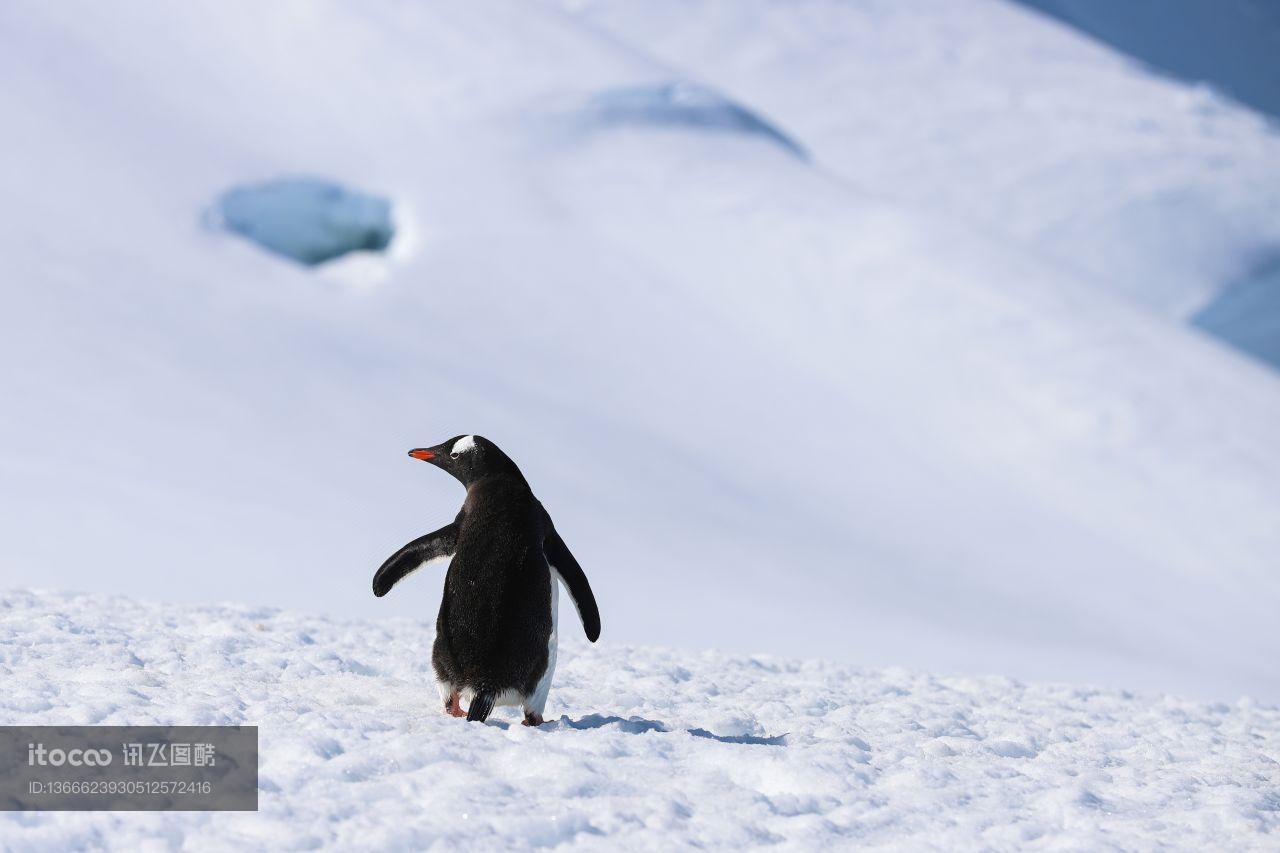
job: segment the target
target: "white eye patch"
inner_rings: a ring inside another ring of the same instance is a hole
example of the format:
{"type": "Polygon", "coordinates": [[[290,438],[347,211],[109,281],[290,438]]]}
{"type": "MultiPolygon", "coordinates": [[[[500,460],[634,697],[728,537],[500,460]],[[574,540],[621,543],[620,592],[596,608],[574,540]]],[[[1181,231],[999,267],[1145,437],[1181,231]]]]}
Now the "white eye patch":
{"type": "Polygon", "coordinates": [[[476,446],[474,436],[468,435],[458,440],[453,446],[451,450],[451,455],[456,455],[473,450],[476,446]]]}

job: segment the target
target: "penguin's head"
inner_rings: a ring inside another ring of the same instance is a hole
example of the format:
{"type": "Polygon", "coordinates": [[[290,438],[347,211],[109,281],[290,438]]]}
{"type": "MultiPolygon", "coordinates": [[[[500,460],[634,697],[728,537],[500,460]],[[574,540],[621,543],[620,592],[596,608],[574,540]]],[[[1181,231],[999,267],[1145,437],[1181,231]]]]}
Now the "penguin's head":
{"type": "Polygon", "coordinates": [[[518,467],[493,443],[479,435],[460,435],[433,447],[410,450],[408,456],[428,462],[442,469],[466,486],[485,477],[501,474],[519,474],[518,467]]]}

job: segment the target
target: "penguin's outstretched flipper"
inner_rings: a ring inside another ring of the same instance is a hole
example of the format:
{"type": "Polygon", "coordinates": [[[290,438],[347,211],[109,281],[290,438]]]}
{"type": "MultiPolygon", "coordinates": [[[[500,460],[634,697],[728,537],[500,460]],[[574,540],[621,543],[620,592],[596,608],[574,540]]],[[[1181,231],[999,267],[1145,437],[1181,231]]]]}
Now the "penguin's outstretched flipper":
{"type": "Polygon", "coordinates": [[[592,591],[585,574],[563,540],[549,523],[542,548],[550,566],[566,585],[573,599],[587,637],[592,643],[599,638],[601,627],[599,611],[592,591]]]}
{"type": "Polygon", "coordinates": [[[372,585],[375,596],[382,597],[398,582],[417,569],[434,560],[451,558],[455,552],[461,515],[458,520],[438,530],[413,540],[401,548],[385,561],[374,576],[372,585]]]}

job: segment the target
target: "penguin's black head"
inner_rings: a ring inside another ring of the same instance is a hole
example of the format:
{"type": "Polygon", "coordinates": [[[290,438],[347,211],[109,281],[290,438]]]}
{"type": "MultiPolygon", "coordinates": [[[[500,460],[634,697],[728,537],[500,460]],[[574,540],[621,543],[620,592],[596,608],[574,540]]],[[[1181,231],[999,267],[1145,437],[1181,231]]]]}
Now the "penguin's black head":
{"type": "Polygon", "coordinates": [[[446,471],[466,486],[488,476],[508,474],[520,475],[518,468],[495,444],[479,435],[460,435],[433,447],[410,450],[408,456],[428,462],[446,471]]]}

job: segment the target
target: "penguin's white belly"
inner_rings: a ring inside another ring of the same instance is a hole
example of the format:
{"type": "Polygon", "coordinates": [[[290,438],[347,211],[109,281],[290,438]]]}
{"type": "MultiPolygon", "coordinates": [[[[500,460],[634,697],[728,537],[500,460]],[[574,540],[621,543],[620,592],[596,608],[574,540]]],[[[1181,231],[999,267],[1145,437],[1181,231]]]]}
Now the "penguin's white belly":
{"type": "Polygon", "coordinates": [[[548,640],[548,652],[546,669],[538,681],[533,694],[523,703],[526,709],[541,715],[545,707],[554,671],[556,661],[558,637],[558,590],[561,579],[559,573],[548,564],[550,576],[550,606],[551,628],[548,640]]]}

